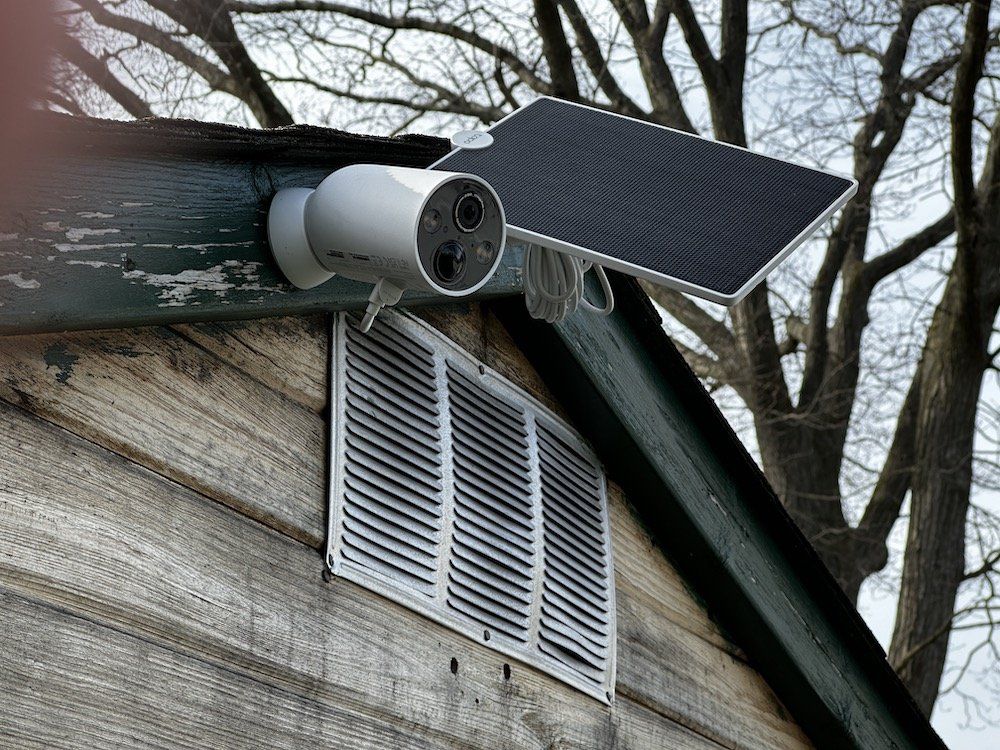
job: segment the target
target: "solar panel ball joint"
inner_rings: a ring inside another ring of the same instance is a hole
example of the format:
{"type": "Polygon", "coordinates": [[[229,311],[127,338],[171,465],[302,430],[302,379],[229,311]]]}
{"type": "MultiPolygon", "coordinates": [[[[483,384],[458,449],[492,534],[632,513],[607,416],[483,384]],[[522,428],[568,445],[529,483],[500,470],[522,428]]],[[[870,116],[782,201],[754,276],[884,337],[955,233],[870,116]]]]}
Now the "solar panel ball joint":
{"type": "Polygon", "coordinates": [[[471,174],[359,163],[341,168],[324,179],[316,188],[285,188],[276,193],[268,211],[268,235],[272,252],[283,274],[296,288],[310,289],[337,275],[374,285],[360,329],[367,331],[381,307],[396,304],[405,290],[419,290],[450,297],[469,296],[488,282],[500,265],[506,239],[506,220],[502,204],[494,189],[482,179],[471,174]]]}

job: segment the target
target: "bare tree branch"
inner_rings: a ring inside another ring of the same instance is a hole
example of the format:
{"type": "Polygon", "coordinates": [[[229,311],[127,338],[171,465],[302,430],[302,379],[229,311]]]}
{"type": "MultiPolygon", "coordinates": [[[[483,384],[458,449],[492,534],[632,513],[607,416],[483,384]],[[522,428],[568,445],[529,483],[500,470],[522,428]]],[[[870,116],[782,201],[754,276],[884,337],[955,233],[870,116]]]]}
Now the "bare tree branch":
{"type": "Polygon", "coordinates": [[[854,533],[857,550],[857,567],[854,585],[858,588],[868,575],[883,568],[888,558],[886,543],[890,532],[897,519],[910,484],[912,470],[915,458],[915,440],[917,413],[920,397],[920,372],[912,380],[899,415],[891,446],[863,515],[854,533]]]}
{"type": "MultiPolygon", "coordinates": [[[[421,101],[406,97],[381,96],[361,93],[347,88],[340,88],[324,84],[305,76],[282,76],[265,71],[266,79],[272,82],[301,84],[337,97],[361,103],[383,104],[410,110],[421,113],[435,112],[446,113],[475,117],[485,124],[493,123],[502,113],[495,109],[480,106],[473,103],[456,93],[441,93],[429,100],[421,101]]],[[[432,88],[430,83],[416,80],[432,88]]]]}
{"type": "Polygon", "coordinates": [[[84,10],[100,25],[127,33],[139,40],[160,50],[201,77],[213,89],[239,97],[238,90],[230,75],[224,70],[195,52],[165,32],[156,27],[131,18],[110,12],[99,0],[73,0],[80,8],[84,10]]]}
{"type": "Polygon", "coordinates": [[[653,110],[648,119],[693,133],[696,129],[686,110],[678,87],[671,70],[664,57],[663,47],[664,43],[665,22],[655,27],[651,25],[644,4],[635,5],[625,0],[610,0],[622,21],[635,49],[644,83],[651,100],[653,110]]]}
{"type": "Polygon", "coordinates": [[[264,13],[268,14],[297,11],[314,11],[334,13],[357,19],[373,25],[388,29],[425,31],[450,37],[489,54],[503,62],[529,87],[541,94],[554,94],[550,83],[537,76],[533,70],[512,51],[470,30],[453,23],[409,15],[391,16],[325,0],[289,0],[267,4],[231,0],[225,4],[234,12],[242,14],[264,13]]]}
{"type": "Polygon", "coordinates": [[[640,284],[650,297],[680,323],[695,333],[702,342],[706,344],[716,357],[721,360],[735,362],[737,355],[735,338],[725,323],[713,317],[689,298],[679,292],[643,281],[640,284]]]}
{"type": "Polygon", "coordinates": [[[234,86],[262,126],[275,127],[293,124],[293,117],[264,79],[260,70],[239,38],[230,15],[225,6],[225,0],[145,0],[152,6],[203,39],[219,57],[227,68],[234,86]]]}
{"type": "Polygon", "coordinates": [[[975,89],[981,77],[988,39],[989,0],[971,0],[967,24],[966,40],[957,69],[951,111],[951,155],[952,171],[955,194],[954,199],[956,219],[960,224],[975,219],[976,204],[972,138],[973,118],[975,110],[975,89]]]}
{"type": "Polygon", "coordinates": [[[608,64],[601,50],[600,45],[581,10],[575,0],[559,0],[559,4],[565,13],[574,32],[576,44],[597,85],[616,109],[625,114],[635,117],[642,117],[646,115],[632,98],[622,90],[609,69],[608,64]]]}
{"type": "Polygon", "coordinates": [[[887,276],[902,268],[915,260],[928,250],[938,245],[955,231],[954,213],[950,210],[944,215],[923,229],[909,237],[894,248],[866,262],[862,270],[867,284],[872,287],[887,276]]]}
{"type": "Polygon", "coordinates": [[[713,54],[692,6],[688,0],[671,0],[672,11],[679,24],[692,57],[707,85],[714,88],[718,86],[719,64],[713,54]]]}
{"type": "Polygon", "coordinates": [[[105,60],[99,59],[86,50],[75,38],[64,36],[59,39],[57,48],[61,56],[76,67],[109,95],[131,115],[137,118],[152,117],[153,113],[147,103],[117,77],[109,68],[105,60]]]}
{"type": "Polygon", "coordinates": [[[544,55],[547,61],[553,94],[567,100],[577,100],[581,94],[573,63],[573,54],[565,34],[557,3],[552,0],[534,0],[535,17],[544,55]]]}

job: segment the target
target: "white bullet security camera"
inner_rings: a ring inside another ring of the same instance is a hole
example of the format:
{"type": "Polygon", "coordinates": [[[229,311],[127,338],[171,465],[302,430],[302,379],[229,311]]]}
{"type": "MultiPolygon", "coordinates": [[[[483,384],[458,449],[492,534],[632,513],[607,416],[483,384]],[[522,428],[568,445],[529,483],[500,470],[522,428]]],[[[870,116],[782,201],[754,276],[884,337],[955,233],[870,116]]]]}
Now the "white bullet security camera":
{"type": "Polygon", "coordinates": [[[268,236],[276,260],[289,282],[302,289],[312,288],[336,274],[376,284],[361,328],[366,331],[380,308],[397,302],[405,289],[419,289],[450,297],[469,295],[487,283],[500,264],[506,237],[506,221],[502,203],[490,184],[470,174],[368,164],[342,167],[323,180],[316,189],[287,188],[276,193],[268,213],[268,236]]]}

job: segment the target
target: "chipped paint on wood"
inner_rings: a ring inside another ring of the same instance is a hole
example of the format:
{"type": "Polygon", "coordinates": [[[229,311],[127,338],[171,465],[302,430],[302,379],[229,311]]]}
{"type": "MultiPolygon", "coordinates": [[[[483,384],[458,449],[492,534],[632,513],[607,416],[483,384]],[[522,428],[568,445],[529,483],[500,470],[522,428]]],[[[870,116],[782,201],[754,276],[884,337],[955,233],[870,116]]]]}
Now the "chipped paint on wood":
{"type": "Polygon", "coordinates": [[[103,261],[79,260],[71,259],[66,261],[67,265],[83,265],[95,268],[114,267],[118,267],[120,264],[103,261]]]}
{"type": "Polygon", "coordinates": [[[79,356],[70,352],[67,348],[65,344],[60,343],[51,346],[46,349],[43,355],[47,370],[54,367],[57,371],[55,377],[56,381],[63,385],[67,384],[72,374],[75,363],[79,360],[79,356]]]}
{"type": "Polygon", "coordinates": [[[122,277],[160,288],[159,299],[163,300],[161,306],[184,306],[191,300],[196,291],[211,291],[220,299],[225,298],[228,293],[237,288],[243,291],[252,290],[285,293],[286,290],[280,287],[264,287],[259,283],[261,263],[228,260],[204,270],[187,269],[175,274],[152,274],[139,270],[125,271],[122,277]]]}
{"type": "MultiPolygon", "coordinates": [[[[368,161],[416,166],[430,163],[445,150],[445,142],[429,139],[380,139],[312,129],[295,139],[288,132],[258,131],[173,121],[119,123],[39,115],[44,128],[57,126],[65,150],[40,159],[27,174],[18,205],[0,206],[0,334],[143,325],[190,321],[265,317],[364,307],[371,286],[338,278],[309,291],[296,290],[285,282],[272,260],[266,234],[266,212],[275,190],[290,186],[315,186],[330,172],[346,164],[368,161]]],[[[522,248],[509,246],[499,273],[473,297],[479,299],[520,293],[522,248]]],[[[409,293],[402,304],[432,303],[441,299],[429,293],[409,293]]]]}
{"type": "Polygon", "coordinates": [[[0,276],[0,280],[8,282],[21,289],[36,289],[40,287],[40,282],[35,279],[26,279],[22,276],[22,272],[20,272],[0,276]]]}

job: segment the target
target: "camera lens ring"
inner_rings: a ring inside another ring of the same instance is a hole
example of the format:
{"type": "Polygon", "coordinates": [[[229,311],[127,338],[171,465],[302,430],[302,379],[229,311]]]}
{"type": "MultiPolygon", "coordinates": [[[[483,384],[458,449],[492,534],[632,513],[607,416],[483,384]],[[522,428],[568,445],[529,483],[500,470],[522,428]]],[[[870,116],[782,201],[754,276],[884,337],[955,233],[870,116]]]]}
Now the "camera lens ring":
{"type": "Polygon", "coordinates": [[[442,285],[450,287],[456,285],[464,278],[467,264],[467,255],[462,245],[454,240],[449,240],[440,244],[435,250],[431,258],[431,265],[436,281],[442,285]]]}
{"type": "Polygon", "coordinates": [[[456,200],[453,211],[455,224],[460,231],[468,233],[474,231],[480,227],[485,218],[485,205],[482,197],[473,191],[467,191],[456,200]]]}

